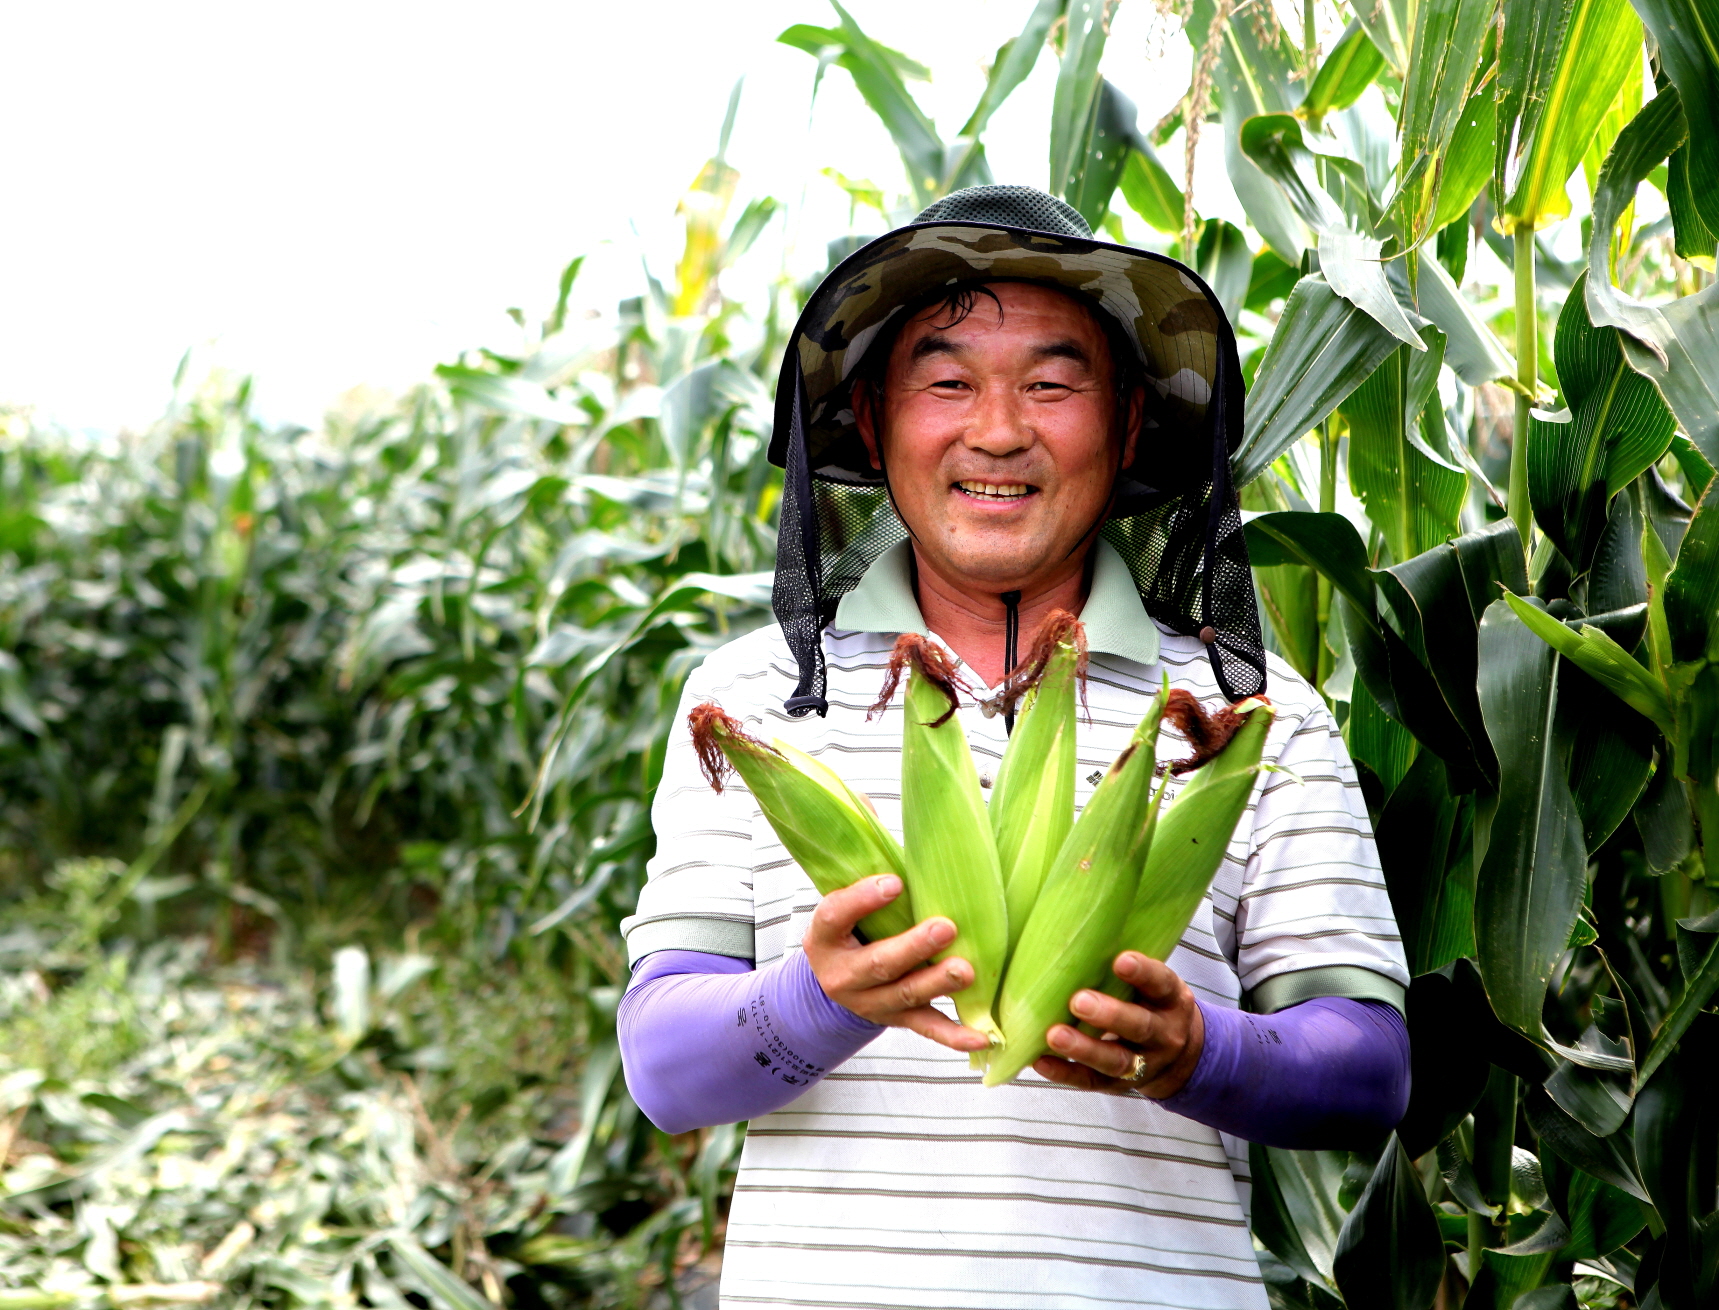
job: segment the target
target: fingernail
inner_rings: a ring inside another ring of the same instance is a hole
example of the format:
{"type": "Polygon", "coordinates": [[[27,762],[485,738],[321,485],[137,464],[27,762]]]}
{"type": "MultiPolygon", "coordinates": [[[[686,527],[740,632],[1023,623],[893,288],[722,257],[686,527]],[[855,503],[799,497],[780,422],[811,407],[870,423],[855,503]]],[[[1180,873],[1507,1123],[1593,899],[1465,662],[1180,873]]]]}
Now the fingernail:
{"type": "Polygon", "coordinates": [[[966,980],[965,971],[958,966],[952,965],[946,969],[946,978],[952,984],[958,986],[965,986],[966,980]]]}
{"type": "Polygon", "coordinates": [[[1126,951],[1120,957],[1117,963],[1119,971],[1125,971],[1130,974],[1136,974],[1144,967],[1145,957],[1135,951],[1126,951]]]}
{"type": "Polygon", "coordinates": [[[1047,1035],[1047,1043],[1053,1050],[1068,1050],[1072,1045],[1072,1034],[1068,1028],[1061,1026],[1056,1026],[1051,1029],[1047,1035]]]}
{"type": "Polygon", "coordinates": [[[947,919],[938,919],[931,922],[929,926],[929,936],[932,943],[937,946],[942,946],[954,940],[956,933],[955,925],[947,919]]]}
{"type": "Polygon", "coordinates": [[[885,875],[879,877],[876,881],[877,890],[884,895],[893,897],[899,893],[902,887],[901,879],[893,875],[885,875]]]}
{"type": "Polygon", "coordinates": [[[1071,1001],[1071,1009],[1075,1014],[1085,1018],[1091,1017],[1096,1007],[1092,993],[1083,991],[1077,994],[1071,1001]]]}

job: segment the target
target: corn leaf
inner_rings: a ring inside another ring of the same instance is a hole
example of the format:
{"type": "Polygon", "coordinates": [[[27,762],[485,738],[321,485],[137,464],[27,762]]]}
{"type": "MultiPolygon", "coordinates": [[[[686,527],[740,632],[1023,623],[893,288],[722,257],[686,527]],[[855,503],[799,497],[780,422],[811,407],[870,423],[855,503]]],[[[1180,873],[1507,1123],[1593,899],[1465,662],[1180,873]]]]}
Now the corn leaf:
{"type": "Polygon", "coordinates": [[[1713,491],[1719,480],[1711,482],[1689,525],[1664,588],[1664,612],[1673,658],[1680,661],[1707,660],[1719,663],[1719,495],[1713,491]]]}
{"type": "Polygon", "coordinates": [[[1689,122],[1707,125],[1705,129],[1690,134],[1686,158],[1687,198],[1709,235],[1719,233],[1719,134],[1711,129],[1719,120],[1719,10],[1708,0],[1631,0],[1653,40],[1661,67],[1677,91],[1689,122]]]}
{"type": "Polygon", "coordinates": [[[1101,78],[1095,100],[1087,119],[1087,130],[1079,145],[1074,169],[1063,191],[1064,198],[1096,229],[1108,211],[1111,199],[1124,173],[1128,160],[1137,153],[1131,144],[1137,139],[1136,110],[1132,102],[1107,80],[1101,78]]]}
{"type": "Polygon", "coordinates": [[[1388,283],[1380,256],[1384,242],[1360,230],[1317,176],[1319,161],[1305,145],[1301,123],[1291,114],[1267,114],[1248,119],[1238,137],[1243,150],[1262,174],[1279,185],[1298,217],[1317,234],[1321,274],[1334,291],[1374,317],[1387,331],[1417,350],[1425,348],[1415,328],[1388,283]]]}
{"type": "MultiPolygon", "coordinates": [[[[1499,146],[1510,151],[1504,178],[1508,198],[1500,205],[1500,224],[1509,232],[1523,225],[1532,231],[1570,213],[1565,187],[1641,54],[1641,25],[1627,0],[1576,0],[1562,33],[1555,65],[1544,87],[1544,104],[1534,118],[1526,108],[1517,123],[1512,149],[1505,147],[1505,117],[1499,120],[1499,146]]],[[[1511,5],[1506,12],[1506,43],[1512,16],[1519,16],[1523,5],[1511,5]]]]}
{"type": "Polygon", "coordinates": [[[906,57],[872,40],[837,0],[831,0],[841,24],[833,29],[797,25],[784,31],[777,40],[808,52],[819,60],[818,78],[830,62],[848,71],[864,100],[889,132],[899,152],[917,203],[922,207],[938,197],[945,170],[945,145],[904,84],[903,76],[927,77],[929,72],[906,57]]]}
{"type": "Polygon", "coordinates": [[[1061,61],[1053,94],[1049,164],[1049,190],[1073,203],[1070,192],[1083,169],[1093,131],[1093,119],[1100,109],[1101,78],[1099,66],[1108,36],[1105,0],[1068,0],[1061,61]]]}
{"type": "Polygon", "coordinates": [[[1340,514],[1305,511],[1286,511],[1261,515],[1248,521],[1245,528],[1251,560],[1263,565],[1294,563],[1310,566],[1329,578],[1338,591],[1371,621],[1375,606],[1373,585],[1368,570],[1366,548],[1353,524],[1340,514]]]}
{"type": "Polygon", "coordinates": [[[1501,198],[1513,186],[1518,156],[1535,137],[1539,120],[1548,102],[1571,16],[1579,0],[1501,0],[1501,30],[1496,97],[1497,148],[1493,167],[1494,195],[1501,198]]]}
{"type": "Polygon", "coordinates": [[[1719,466],[1719,284],[1661,306],[1644,305],[1616,289],[1610,280],[1609,257],[1613,233],[1622,214],[1633,201],[1637,184],[1689,136],[1676,88],[1668,88],[1648,102],[1619,136],[1603,168],[1595,195],[1585,294],[1591,323],[1622,329],[1621,344],[1629,365],[1656,383],[1677,420],[1710,465],[1719,466]]]}
{"type": "MultiPolygon", "coordinates": [[[[1686,141],[1668,157],[1666,195],[1674,236],[1674,251],[1681,257],[1711,270],[1719,247],[1719,235],[1707,227],[1696,198],[1696,188],[1691,176],[1691,143],[1686,141]]],[[[1630,232],[1629,212],[1625,212],[1613,242],[1614,252],[1613,258],[1614,270],[1618,255],[1627,248],[1630,232]]]]}
{"type": "Polygon", "coordinates": [[[1360,1197],[1344,1223],[1335,1254],[1334,1273],[1337,1286],[1349,1305],[1414,1310],[1432,1303],[1444,1274],[1444,1241],[1417,1172],[1396,1135],[1392,1134],[1360,1197]]]}
{"type": "Polygon", "coordinates": [[[1129,153],[1118,183],[1124,200],[1143,220],[1160,232],[1180,233],[1185,199],[1147,140],[1138,137],[1129,153]]]}
{"type": "MultiPolygon", "coordinates": [[[[1399,127],[1402,146],[1398,186],[1393,208],[1399,217],[1405,246],[1415,246],[1437,229],[1441,190],[1447,172],[1453,139],[1463,120],[1496,6],[1496,0],[1420,0],[1414,11],[1414,33],[1403,90],[1399,127]]],[[[1457,212],[1466,212],[1466,201],[1457,212]]]]}
{"type": "Polygon", "coordinates": [[[962,138],[979,139],[994,113],[1032,72],[1045,45],[1051,28],[1066,7],[1066,0],[1038,0],[1019,36],[1012,38],[1000,47],[992,64],[981,99],[960,132],[962,138]]]}
{"type": "Polygon", "coordinates": [[[1394,559],[1406,561],[1446,541],[1459,531],[1459,517],[1468,489],[1467,473],[1449,459],[1443,412],[1437,401],[1436,382],[1443,355],[1444,335],[1431,326],[1423,330],[1424,354],[1416,355],[1405,346],[1392,353],[1340,406],[1349,428],[1349,473],[1352,485],[1384,537],[1394,559]]]}
{"type": "Polygon", "coordinates": [[[1669,737],[1675,735],[1675,726],[1665,686],[1600,628],[1585,624],[1578,633],[1525,598],[1507,594],[1503,598],[1526,628],[1651,722],[1669,737]]]}
{"type": "Polygon", "coordinates": [[[1340,404],[1398,346],[1398,339],[1372,316],[1335,292],[1322,276],[1302,277],[1291,294],[1249,392],[1243,441],[1231,458],[1236,485],[1245,485],[1264,472],[1283,452],[1340,404]]]}
{"type": "Polygon", "coordinates": [[[1225,220],[1213,219],[1204,224],[1196,249],[1196,270],[1217,298],[1227,317],[1235,321],[1247,297],[1252,278],[1254,257],[1243,231],[1225,220]]]}
{"type": "MultiPolygon", "coordinates": [[[[1253,227],[1285,261],[1299,265],[1303,249],[1313,244],[1312,236],[1277,186],[1259,170],[1241,146],[1240,135],[1248,119],[1257,115],[1290,113],[1297,107],[1304,84],[1290,79],[1296,65],[1281,27],[1274,23],[1257,26],[1247,17],[1232,17],[1225,28],[1214,72],[1224,129],[1226,168],[1235,193],[1253,227]]],[[[1209,29],[1213,11],[1212,0],[1194,0],[1186,30],[1197,51],[1209,29]]]]}
{"type": "MultiPolygon", "coordinates": [[[[1500,521],[1373,574],[1392,621],[1379,628],[1391,698],[1386,708],[1444,760],[1456,791],[1492,785],[1498,770],[1477,696],[1476,628],[1501,585],[1512,592],[1528,589],[1519,539],[1500,521]]],[[[1364,661],[1357,644],[1357,663],[1377,696],[1382,675],[1370,659],[1364,661]]]]}
{"type": "Polygon", "coordinates": [[[1485,837],[1477,877],[1475,916],[1478,962],[1495,1012],[1504,1023],[1536,1039],[1541,1033],[1541,1009],[1554,966],[1565,951],[1586,887],[1586,850],[1579,816],[1567,777],[1567,744],[1557,730],[1557,656],[1518,616],[1519,599],[1507,597],[1490,605],[1480,626],[1478,687],[1482,712],[1499,765],[1499,793],[1489,813],[1483,810],[1485,837]]]}
{"type": "Polygon", "coordinates": [[[439,1310],[493,1310],[489,1303],[473,1288],[406,1233],[395,1232],[388,1235],[388,1246],[439,1310]]]}
{"type": "Polygon", "coordinates": [[[1430,221],[1425,224],[1426,232],[1437,232],[1466,215],[1490,178],[1496,151],[1497,112],[1493,89],[1490,85],[1481,85],[1472,93],[1460,112],[1450,138],[1438,183],[1436,204],[1430,221]]]}
{"type": "Polygon", "coordinates": [[[1566,1161],[1594,1177],[1644,1202],[1650,1199],[1626,1140],[1615,1137],[1597,1137],[1558,1107],[1542,1087],[1534,1087],[1528,1093],[1524,1107],[1525,1117],[1545,1148],[1550,1148],[1566,1161]]]}
{"type": "Polygon", "coordinates": [[[1435,753],[1420,751],[1399,783],[1392,789],[1377,822],[1376,838],[1411,977],[1419,978],[1466,952],[1449,953],[1440,946],[1449,935],[1445,929],[1454,921],[1467,928],[1470,939],[1473,902],[1472,876],[1465,887],[1452,866],[1453,842],[1462,801],[1451,791],[1446,770],[1435,753]]]}
{"type": "Polygon", "coordinates": [[[1365,0],[1354,6],[1355,20],[1360,23],[1387,64],[1400,78],[1406,75],[1409,64],[1409,50],[1412,34],[1409,0],[1365,0]]]}
{"type": "Polygon", "coordinates": [[[1249,1148],[1250,1166],[1255,1180],[1263,1180],[1264,1213],[1255,1223],[1256,1234],[1273,1253],[1310,1281],[1334,1291],[1333,1263],[1347,1209],[1340,1200],[1348,1158],[1345,1152],[1271,1148],[1255,1143],[1249,1148]]]}
{"type": "Polygon", "coordinates": [[[1357,19],[1352,21],[1322,63],[1298,113],[1316,127],[1325,114],[1352,106],[1385,68],[1385,59],[1357,19]]]}
{"type": "Polygon", "coordinates": [[[1527,455],[1529,487],[1536,519],[1577,572],[1586,572],[1606,521],[1608,500],[1667,453],[1676,423],[1654,384],[1628,366],[1617,329],[1591,325],[1585,301],[1583,273],[1573,287],[1558,320],[1554,346],[1564,413],[1533,418],[1527,455]]]}
{"type": "Polygon", "coordinates": [[[1410,296],[1403,260],[1390,263],[1387,276],[1400,301],[1416,304],[1419,314],[1445,334],[1444,362],[1466,383],[1475,386],[1515,375],[1515,364],[1496,336],[1437,260],[1422,258],[1420,262],[1414,297],[1410,296]]]}

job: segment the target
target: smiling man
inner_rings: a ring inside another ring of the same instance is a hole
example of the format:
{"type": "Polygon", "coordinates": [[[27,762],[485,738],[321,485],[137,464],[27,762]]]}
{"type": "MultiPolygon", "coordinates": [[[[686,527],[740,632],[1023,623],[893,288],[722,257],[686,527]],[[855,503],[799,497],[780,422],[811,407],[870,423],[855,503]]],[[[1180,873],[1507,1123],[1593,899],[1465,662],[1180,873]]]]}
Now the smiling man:
{"type": "MultiPolygon", "coordinates": [[[[750,1119],[726,1237],[723,1306],[1059,1307],[1064,1306],[1264,1307],[1267,1303],[1247,1226],[1248,1140],[1301,1148],[1378,1142],[1407,1104],[1407,1040],[1400,1015],[1406,971],[1352,766],[1320,696],[1264,650],[1227,459],[1240,437],[1242,397],[1232,331],[1207,287],[1173,260],[1095,241],[1073,209],[1026,187],[985,187],[957,193],[833,269],[806,307],[783,362],[772,456],[786,468],[773,623],[712,652],[689,680],[682,710],[705,699],[824,760],[873,799],[885,824],[900,833],[901,702],[869,717],[895,637],[916,630],[943,642],[976,692],[958,715],[988,787],[1011,727],[991,702],[1026,634],[1054,607],[1080,612],[1091,652],[1076,801],[1084,805],[1166,676],[1212,707],[1267,690],[1276,708],[1264,773],[1205,903],[1168,961],[1118,956],[1130,999],[1078,992],[1070,1009],[1106,1038],[1053,1026],[1048,1055],[1013,1084],[987,1091],[964,1057],[985,1039],[957,1023],[945,998],[972,980],[965,960],[930,961],[959,928],[939,918],[877,943],[856,935],[858,921],[902,891],[894,876],[871,878],[821,900],[743,789],[709,791],[682,724],[671,740],[653,814],[659,846],[627,938],[635,970],[618,1018],[628,1084],[641,1108],[666,1131],[750,1119]]],[[[1167,729],[1160,758],[1187,753],[1167,729]]]]}

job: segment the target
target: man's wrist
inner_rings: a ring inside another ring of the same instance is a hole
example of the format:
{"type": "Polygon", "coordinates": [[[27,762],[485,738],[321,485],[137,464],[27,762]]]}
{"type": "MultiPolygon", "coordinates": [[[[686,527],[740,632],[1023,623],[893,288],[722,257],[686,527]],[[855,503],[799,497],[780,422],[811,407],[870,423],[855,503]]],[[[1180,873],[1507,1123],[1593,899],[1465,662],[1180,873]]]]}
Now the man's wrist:
{"type": "Polygon", "coordinates": [[[1197,999],[1193,999],[1188,1036],[1178,1057],[1151,1079],[1140,1086],[1141,1093],[1150,1099],[1163,1101],[1172,1097],[1185,1088],[1195,1075],[1204,1052],[1206,1028],[1204,1010],[1197,999]]]}
{"type": "Polygon", "coordinates": [[[804,950],[791,953],[783,965],[791,973],[795,990],[805,998],[807,1006],[816,1013],[820,1027],[834,1034],[851,1034],[869,1039],[882,1032],[882,1027],[831,998],[824,989],[804,950]]]}

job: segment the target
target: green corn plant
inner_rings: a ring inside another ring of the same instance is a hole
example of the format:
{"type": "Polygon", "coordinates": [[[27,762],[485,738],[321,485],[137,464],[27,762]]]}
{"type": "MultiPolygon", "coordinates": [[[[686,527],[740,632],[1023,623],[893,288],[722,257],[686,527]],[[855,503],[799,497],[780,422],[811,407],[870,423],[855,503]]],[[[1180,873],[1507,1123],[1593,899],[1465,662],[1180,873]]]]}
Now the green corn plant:
{"type": "Polygon", "coordinates": [[[1714,608],[1704,500],[1719,453],[1712,248],[1713,141],[1689,125],[1709,121],[1716,74],[1701,3],[1387,3],[1337,7],[1351,23],[1323,61],[1310,5],[1297,43],[1262,6],[1195,6],[1187,32],[1218,93],[1188,95],[1148,134],[1104,87],[1102,31],[1069,7],[1050,142],[1055,185],[1097,227],[1122,236],[1115,197],[1155,229],[1177,235],[1199,208],[1155,163],[1188,107],[1214,103],[1247,229],[1206,222],[1180,242],[1226,303],[1276,320],[1243,332],[1250,403],[1233,473],[1256,516],[1246,527],[1276,645],[1326,694],[1357,762],[1414,980],[1407,1007],[1417,1050],[1435,1049],[1396,1140],[1377,1153],[1254,1151],[1255,1229],[1283,1304],[1429,1305],[1437,1288],[1472,1305],[1608,1303],[1597,1274],[1573,1283],[1572,1264],[1626,1274],[1649,1249],[1666,1253],[1634,1295],[1696,1306],[1714,1293],[1701,1227],[1712,1213],[1699,1063],[1719,968],[1706,856],[1713,736],[1707,618],[1714,608]],[[1576,166],[1595,197],[1585,272],[1547,253],[1576,166]],[[1472,296],[1473,250],[1485,244],[1511,272],[1494,298],[1472,296]],[[1641,232],[1631,208],[1644,183],[1665,195],[1670,231],[1641,232]],[[1652,89],[1639,79],[1644,30],[1652,35],[1652,89]],[[1380,158],[1381,113],[1401,164],[1380,158]],[[1499,411],[1514,438],[1499,455],[1499,411]]]}

